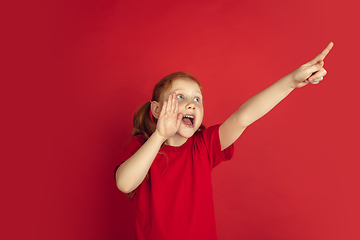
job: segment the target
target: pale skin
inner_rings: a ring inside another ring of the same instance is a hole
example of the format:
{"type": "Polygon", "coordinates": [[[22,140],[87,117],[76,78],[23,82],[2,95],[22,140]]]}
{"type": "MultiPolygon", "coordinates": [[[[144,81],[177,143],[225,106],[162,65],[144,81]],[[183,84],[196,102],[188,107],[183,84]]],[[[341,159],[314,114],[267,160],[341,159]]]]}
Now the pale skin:
{"type": "MultiPolygon", "coordinates": [[[[158,119],[156,130],[137,152],[122,164],[118,169],[116,173],[116,178],[117,186],[122,192],[129,193],[139,186],[147,174],[151,166],[163,143],[173,146],[180,146],[186,142],[197,130],[200,126],[203,118],[202,94],[197,83],[186,79],[178,79],[173,82],[171,89],[163,94],[163,99],[158,102],[152,102],[151,109],[154,117],[158,119]],[[194,117],[192,126],[185,125],[182,120],[185,115],[194,117]]],[[[332,48],[334,43],[331,42],[323,51],[312,60],[277,81],[259,93],[249,99],[222,124],[219,129],[220,142],[222,151],[227,148],[237,140],[248,126],[266,114],[295,89],[303,87],[309,84],[317,84],[322,81],[327,72],[323,67],[325,58],[332,48]]]]}

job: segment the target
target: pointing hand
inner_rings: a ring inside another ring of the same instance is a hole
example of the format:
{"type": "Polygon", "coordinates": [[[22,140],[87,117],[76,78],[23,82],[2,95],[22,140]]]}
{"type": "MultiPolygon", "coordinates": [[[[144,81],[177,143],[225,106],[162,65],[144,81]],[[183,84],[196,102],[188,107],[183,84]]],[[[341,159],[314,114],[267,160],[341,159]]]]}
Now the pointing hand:
{"type": "Polygon", "coordinates": [[[318,84],[321,80],[322,82],[323,78],[327,73],[327,71],[323,68],[324,64],[324,60],[325,58],[332,48],[334,44],[331,41],[324,50],[312,60],[305,64],[300,67],[291,73],[292,75],[292,81],[293,79],[292,86],[295,88],[300,88],[310,83],[311,84],[318,84]]]}

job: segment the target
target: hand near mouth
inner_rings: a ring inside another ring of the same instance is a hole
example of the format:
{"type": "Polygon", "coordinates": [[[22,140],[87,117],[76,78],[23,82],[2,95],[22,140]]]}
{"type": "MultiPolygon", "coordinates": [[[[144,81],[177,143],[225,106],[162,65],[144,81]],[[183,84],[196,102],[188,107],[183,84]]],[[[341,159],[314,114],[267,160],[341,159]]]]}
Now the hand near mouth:
{"type": "Polygon", "coordinates": [[[178,100],[176,96],[176,93],[173,93],[169,95],[168,101],[164,101],[159,117],[157,124],[157,130],[161,136],[167,139],[168,138],[174,135],[175,135],[179,128],[183,117],[183,114],[179,112],[179,107],[178,100]]]}

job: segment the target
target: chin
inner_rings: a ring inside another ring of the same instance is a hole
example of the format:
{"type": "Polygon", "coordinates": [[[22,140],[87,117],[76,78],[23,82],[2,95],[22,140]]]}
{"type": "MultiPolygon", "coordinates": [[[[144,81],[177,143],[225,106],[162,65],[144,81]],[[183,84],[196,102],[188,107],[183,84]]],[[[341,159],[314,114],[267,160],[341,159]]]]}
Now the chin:
{"type": "Polygon", "coordinates": [[[200,127],[194,127],[190,128],[185,126],[181,126],[183,127],[179,129],[178,134],[183,137],[188,138],[192,137],[194,134],[199,128],[200,127]]]}

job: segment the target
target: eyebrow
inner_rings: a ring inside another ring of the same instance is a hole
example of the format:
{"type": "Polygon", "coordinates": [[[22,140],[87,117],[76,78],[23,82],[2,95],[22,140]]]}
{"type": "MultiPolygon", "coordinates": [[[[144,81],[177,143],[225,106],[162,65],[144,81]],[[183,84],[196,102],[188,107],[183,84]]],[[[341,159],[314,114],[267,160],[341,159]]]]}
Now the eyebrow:
{"type": "MultiPolygon", "coordinates": [[[[179,91],[183,91],[185,89],[177,89],[173,90],[174,92],[179,91]]],[[[197,93],[201,94],[201,95],[203,94],[199,91],[194,91],[197,93]]]]}

